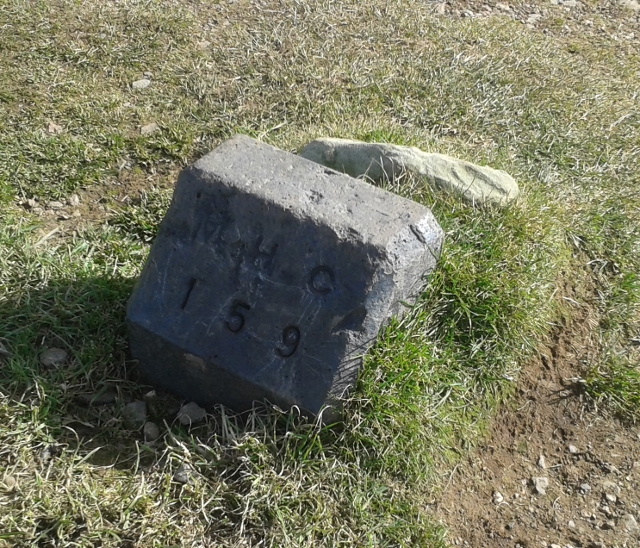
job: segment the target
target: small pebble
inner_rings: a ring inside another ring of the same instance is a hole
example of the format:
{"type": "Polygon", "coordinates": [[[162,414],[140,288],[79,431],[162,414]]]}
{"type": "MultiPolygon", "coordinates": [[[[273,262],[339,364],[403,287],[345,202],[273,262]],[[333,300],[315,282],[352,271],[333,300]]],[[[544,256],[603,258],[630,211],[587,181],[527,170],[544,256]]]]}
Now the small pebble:
{"type": "Polygon", "coordinates": [[[51,121],[49,121],[47,131],[52,134],[58,134],[62,132],[63,130],[62,126],[58,125],[51,121]]]}
{"type": "Polygon", "coordinates": [[[503,502],[504,501],[504,497],[503,496],[500,492],[496,491],[493,494],[493,501],[495,504],[499,504],[503,502]]]}
{"type": "Polygon", "coordinates": [[[591,487],[589,484],[585,483],[584,483],[580,485],[580,489],[582,493],[587,493],[591,491],[591,487]]]}
{"type": "Polygon", "coordinates": [[[604,481],[602,485],[603,491],[607,494],[619,495],[621,490],[620,486],[617,484],[611,481],[604,481]]]}
{"type": "Polygon", "coordinates": [[[7,491],[13,491],[17,486],[17,481],[15,477],[10,475],[5,475],[3,478],[2,482],[7,491]]]}
{"type": "Polygon", "coordinates": [[[57,348],[47,348],[40,356],[40,363],[46,367],[54,367],[60,365],[65,362],[68,356],[68,352],[63,349],[57,348]]]}
{"type": "Polygon", "coordinates": [[[159,130],[160,129],[157,123],[153,122],[145,125],[140,128],[141,135],[149,135],[159,130]]]}
{"type": "Polygon", "coordinates": [[[625,514],[620,518],[618,523],[622,529],[630,533],[634,533],[640,530],[640,526],[639,526],[637,521],[633,515],[629,514],[625,514]]]}
{"type": "Polygon", "coordinates": [[[144,78],[133,82],[132,85],[133,89],[141,90],[146,88],[151,84],[151,80],[144,78]]]}
{"type": "Polygon", "coordinates": [[[57,445],[48,445],[43,448],[40,454],[40,458],[43,463],[47,463],[53,458],[61,454],[61,448],[57,445]]]}
{"type": "Polygon", "coordinates": [[[546,490],[549,485],[549,481],[547,477],[532,477],[531,481],[537,494],[543,495],[546,494],[546,490]]]}
{"type": "Polygon", "coordinates": [[[540,468],[545,469],[546,469],[546,461],[544,455],[540,455],[537,463],[540,468]]]}
{"type": "Polygon", "coordinates": [[[575,528],[575,526],[576,526],[574,521],[572,520],[571,519],[568,523],[568,527],[571,528],[575,528]]]}
{"type": "Polygon", "coordinates": [[[144,426],[147,420],[147,414],[146,403],[142,401],[135,401],[127,404],[123,409],[122,416],[126,427],[132,429],[138,429],[144,426]]]}
{"type": "Polygon", "coordinates": [[[160,434],[160,430],[158,426],[153,422],[146,422],[144,426],[144,437],[145,441],[149,442],[154,441],[159,438],[160,434]]]}
{"type": "Polygon", "coordinates": [[[576,454],[578,451],[577,447],[573,445],[569,445],[568,448],[569,453],[574,454],[576,454]]]}
{"type": "Polygon", "coordinates": [[[206,416],[206,411],[195,403],[191,402],[183,406],[178,413],[177,417],[180,423],[185,426],[191,426],[191,425],[202,421],[206,416]]]}
{"type": "Polygon", "coordinates": [[[191,475],[191,467],[187,464],[181,464],[179,468],[176,471],[173,477],[174,480],[179,483],[186,484],[190,481],[191,475]]]}
{"type": "Polygon", "coordinates": [[[602,524],[601,529],[606,530],[611,530],[615,529],[615,522],[611,520],[608,520],[602,524]]]}
{"type": "Polygon", "coordinates": [[[78,195],[76,194],[74,194],[70,196],[68,200],[69,205],[76,207],[80,204],[80,199],[78,195]]]}
{"type": "Polygon", "coordinates": [[[48,207],[49,208],[55,210],[60,209],[64,207],[64,205],[62,202],[58,201],[51,201],[47,203],[48,207]]]}

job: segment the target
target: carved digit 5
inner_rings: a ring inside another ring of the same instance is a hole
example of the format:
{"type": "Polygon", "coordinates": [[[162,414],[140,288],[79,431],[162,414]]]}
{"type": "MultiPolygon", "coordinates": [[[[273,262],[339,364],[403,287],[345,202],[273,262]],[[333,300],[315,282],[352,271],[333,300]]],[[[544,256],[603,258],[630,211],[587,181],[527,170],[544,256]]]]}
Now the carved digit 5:
{"type": "Polygon", "coordinates": [[[298,328],[294,326],[289,326],[282,331],[282,341],[277,348],[277,352],[283,357],[288,357],[294,354],[298,347],[300,340],[300,332],[298,328]]]}
{"type": "Polygon", "coordinates": [[[245,322],[245,318],[242,313],[241,309],[250,310],[251,308],[249,305],[241,301],[236,301],[233,306],[231,310],[230,314],[226,322],[228,329],[234,333],[241,331],[244,326],[245,322]]]}

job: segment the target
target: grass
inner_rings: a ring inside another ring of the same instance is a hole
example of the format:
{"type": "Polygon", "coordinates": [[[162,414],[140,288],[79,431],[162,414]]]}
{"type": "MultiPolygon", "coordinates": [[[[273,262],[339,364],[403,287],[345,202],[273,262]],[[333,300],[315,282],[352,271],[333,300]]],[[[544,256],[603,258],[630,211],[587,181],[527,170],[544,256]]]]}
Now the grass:
{"type": "Polygon", "coordinates": [[[520,369],[564,313],[553,296],[567,284],[595,288],[579,297],[596,312],[597,359],[583,371],[583,383],[593,402],[631,421],[638,419],[638,336],[640,329],[639,119],[637,115],[637,53],[593,36],[567,38],[530,32],[505,19],[457,20],[435,17],[424,2],[303,2],[268,0],[212,4],[167,1],[120,3],[30,2],[6,0],[0,15],[0,339],[10,353],[0,368],[0,495],[0,542],[10,546],[446,546],[446,530],[432,519],[428,506],[457,459],[482,438],[488,418],[511,393],[520,369]],[[151,446],[122,423],[123,402],[147,393],[128,360],[124,313],[126,302],[171,195],[167,186],[181,167],[235,132],[245,133],[292,151],[321,134],[409,144],[507,170],[520,182],[524,197],[506,209],[474,208],[427,189],[420,180],[388,181],[389,189],[429,205],[447,233],[447,243],[437,271],[411,314],[385,329],[368,357],[340,427],[324,427],[274,409],[258,410],[244,421],[222,408],[213,409],[206,423],[188,430],[173,422],[171,398],[150,409],[164,436],[151,446]],[[22,200],[64,200],[79,192],[84,222],[65,221],[21,207],[22,200]],[[37,358],[46,346],[64,347],[71,356],[63,367],[45,370],[37,358]],[[108,388],[118,393],[116,405],[86,408],[78,398],[108,388]],[[180,484],[173,475],[185,463],[193,469],[190,483],[180,484]],[[152,85],[140,91],[130,86],[150,72],[152,85]],[[154,121],[161,129],[141,136],[140,127],[154,121]]]}

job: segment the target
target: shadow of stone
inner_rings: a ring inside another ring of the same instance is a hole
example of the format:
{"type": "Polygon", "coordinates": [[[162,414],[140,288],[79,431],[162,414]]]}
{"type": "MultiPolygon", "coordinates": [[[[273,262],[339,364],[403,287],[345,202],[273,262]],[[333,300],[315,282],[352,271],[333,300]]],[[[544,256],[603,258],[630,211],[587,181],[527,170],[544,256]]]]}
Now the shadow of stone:
{"type": "MultiPolygon", "coordinates": [[[[94,278],[49,280],[45,286],[9,295],[0,308],[0,339],[6,351],[0,358],[0,394],[6,397],[9,415],[20,415],[26,407],[34,410],[29,419],[33,428],[43,431],[47,440],[34,445],[34,452],[43,465],[65,452],[73,452],[83,461],[96,466],[132,470],[158,465],[166,455],[167,441],[197,439],[207,442],[231,440],[245,431],[270,430],[286,431],[308,421],[308,417],[279,411],[272,406],[257,404],[253,409],[242,414],[236,414],[220,406],[211,409],[205,422],[187,427],[175,419],[183,402],[167,393],[144,382],[129,354],[125,318],[127,302],[136,280],[115,276],[107,278],[94,278]],[[132,401],[146,401],[147,419],[159,426],[160,436],[157,441],[146,441],[142,428],[129,428],[123,417],[123,408],[132,401]],[[48,348],[60,348],[67,352],[67,359],[57,366],[47,367],[41,363],[41,353],[48,348]]],[[[224,459],[218,462],[224,469],[224,459]]]]}
{"type": "Polygon", "coordinates": [[[0,336],[5,349],[0,368],[0,392],[7,398],[8,414],[20,415],[26,407],[33,410],[29,419],[35,428],[41,428],[53,442],[35,448],[41,461],[48,461],[62,451],[73,451],[89,462],[105,466],[131,466],[130,461],[138,458],[137,433],[126,429],[121,420],[122,406],[152,388],[142,384],[128,355],[124,318],[127,300],[133,288],[134,280],[115,275],[108,278],[50,279],[44,284],[12,293],[3,300],[0,310],[0,336]],[[67,352],[67,358],[55,366],[43,366],[41,355],[47,348],[59,348],[67,352]],[[100,401],[92,401],[96,395],[100,401]]]}

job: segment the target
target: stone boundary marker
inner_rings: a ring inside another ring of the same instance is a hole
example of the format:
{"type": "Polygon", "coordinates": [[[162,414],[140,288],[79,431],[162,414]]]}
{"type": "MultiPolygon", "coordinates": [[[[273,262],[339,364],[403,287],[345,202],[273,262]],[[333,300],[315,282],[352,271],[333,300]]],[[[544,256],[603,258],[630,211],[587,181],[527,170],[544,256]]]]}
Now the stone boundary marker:
{"type": "Polygon", "coordinates": [[[168,211],[128,305],[127,317],[132,355],[148,380],[175,394],[205,406],[221,403],[239,411],[250,409],[254,401],[268,400],[285,408],[298,405],[305,413],[317,414],[325,404],[336,404],[346,389],[354,383],[364,352],[372,345],[381,326],[423,287],[426,275],[434,269],[444,234],[428,208],[314,163],[243,136],[235,136],[181,172],[168,211]]]}

